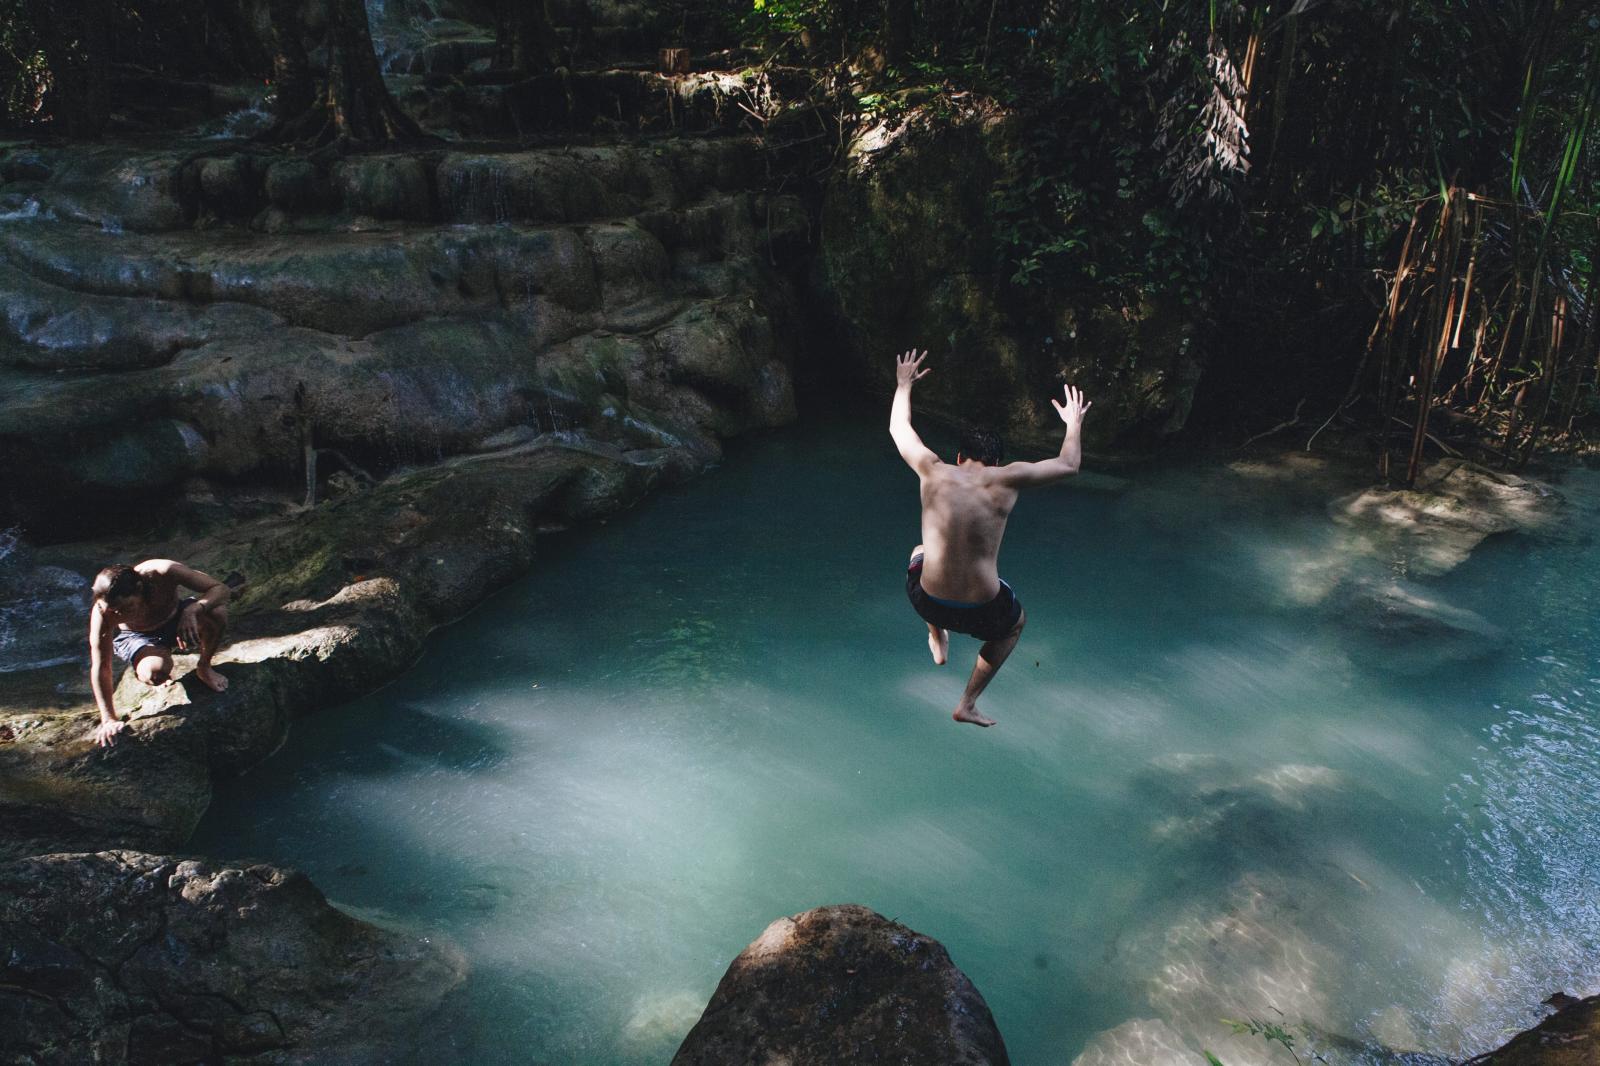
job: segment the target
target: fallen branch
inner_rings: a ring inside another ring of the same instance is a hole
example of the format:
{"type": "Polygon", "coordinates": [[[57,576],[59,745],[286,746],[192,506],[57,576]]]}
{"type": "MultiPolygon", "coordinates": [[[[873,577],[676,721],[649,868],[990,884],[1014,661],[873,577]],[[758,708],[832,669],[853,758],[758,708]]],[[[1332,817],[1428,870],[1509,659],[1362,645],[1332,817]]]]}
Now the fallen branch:
{"type": "Polygon", "coordinates": [[[1301,410],[1306,402],[1306,398],[1302,397],[1297,404],[1293,414],[1290,419],[1279,424],[1263,432],[1249,438],[1239,446],[1239,450],[1243,450],[1256,441],[1275,434],[1298,424],[1301,410]]]}
{"type": "MultiPolygon", "coordinates": [[[[1431,433],[1425,432],[1421,435],[1431,441],[1449,455],[1453,457],[1464,457],[1464,453],[1447,444],[1431,433]]],[[[1415,426],[1396,416],[1391,416],[1391,421],[1415,432],[1415,426]]]]}

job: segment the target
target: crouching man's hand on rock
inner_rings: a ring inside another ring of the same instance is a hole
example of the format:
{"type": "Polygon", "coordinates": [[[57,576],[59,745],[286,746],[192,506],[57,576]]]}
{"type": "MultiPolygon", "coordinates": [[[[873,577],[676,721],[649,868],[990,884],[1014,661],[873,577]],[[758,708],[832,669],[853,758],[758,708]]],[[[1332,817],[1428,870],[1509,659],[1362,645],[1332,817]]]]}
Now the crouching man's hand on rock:
{"type": "Polygon", "coordinates": [[[95,742],[99,746],[106,747],[114,745],[116,736],[126,728],[128,723],[122,720],[112,719],[102,721],[93,733],[95,742]]]}

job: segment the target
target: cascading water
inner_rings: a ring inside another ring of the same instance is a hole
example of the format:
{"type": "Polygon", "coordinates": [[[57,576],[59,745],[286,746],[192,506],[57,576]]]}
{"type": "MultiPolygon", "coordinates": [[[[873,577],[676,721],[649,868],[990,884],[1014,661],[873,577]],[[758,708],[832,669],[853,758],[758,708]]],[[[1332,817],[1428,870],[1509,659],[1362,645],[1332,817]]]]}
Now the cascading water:
{"type": "Polygon", "coordinates": [[[84,576],[64,567],[34,564],[18,530],[0,530],[0,673],[42,668],[76,661],[85,657],[81,632],[86,626],[89,582],[84,576]]]}

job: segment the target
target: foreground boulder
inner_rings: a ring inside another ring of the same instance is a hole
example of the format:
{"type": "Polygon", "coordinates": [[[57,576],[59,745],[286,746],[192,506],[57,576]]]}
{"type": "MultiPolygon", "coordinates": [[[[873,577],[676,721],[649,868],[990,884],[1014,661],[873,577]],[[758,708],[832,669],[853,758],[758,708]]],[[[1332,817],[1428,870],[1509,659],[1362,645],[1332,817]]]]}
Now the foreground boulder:
{"type": "Polygon", "coordinates": [[[42,856],[0,865],[0,1061],[38,1063],[190,1063],[242,1055],[261,1063],[395,1061],[414,1045],[419,1025],[464,978],[464,964],[453,949],[368,925],[330,906],[308,879],[297,872],[264,865],[233,867],[210,860],[184,860],[127,851],[42,856]]]}
{"type": "Polygon", "coordinates": [[[775,921],[733,961],[702,1016],[673,1059],[673,1066],[731,1066],[738,1063],[831,1066],[841,1063],[890,1063],[923,1066],[998,1066],[1010,1061],[986,1001],[938,943],[857,904],[819,908],[775,921]]]}

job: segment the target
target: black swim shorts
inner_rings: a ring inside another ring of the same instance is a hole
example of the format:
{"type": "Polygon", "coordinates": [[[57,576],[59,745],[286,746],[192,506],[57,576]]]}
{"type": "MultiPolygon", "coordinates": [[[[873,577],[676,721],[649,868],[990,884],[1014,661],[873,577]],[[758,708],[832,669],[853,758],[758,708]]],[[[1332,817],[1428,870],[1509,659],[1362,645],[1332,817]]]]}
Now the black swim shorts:
{"type": "Polygon", "coordinates": [[[169,619],[154,630],[142,632],[128,630],[119,632],[114,636],[113,649],[116,656],[125,661],[132,662],[145,647],[175,648],[177,644],[178,631],[183,611],[191,604],[197,601],[197,597],[188,597],[180,600],[177,608],[169,619]]]}
{"type": "Polygon", "coordinates": [[[920,584],[924,557],[920,553],[911,559],[907,573],[906,589],[913,608],[927,622],[940,628],[969,635],[985,641],[998,640],[1008,635],[1021,617],[1022,605],[1008,584],[1002,580],[1000,592],[990,601],[979,603],[966,603],[937,598],[926,592],[920,584]]]}

